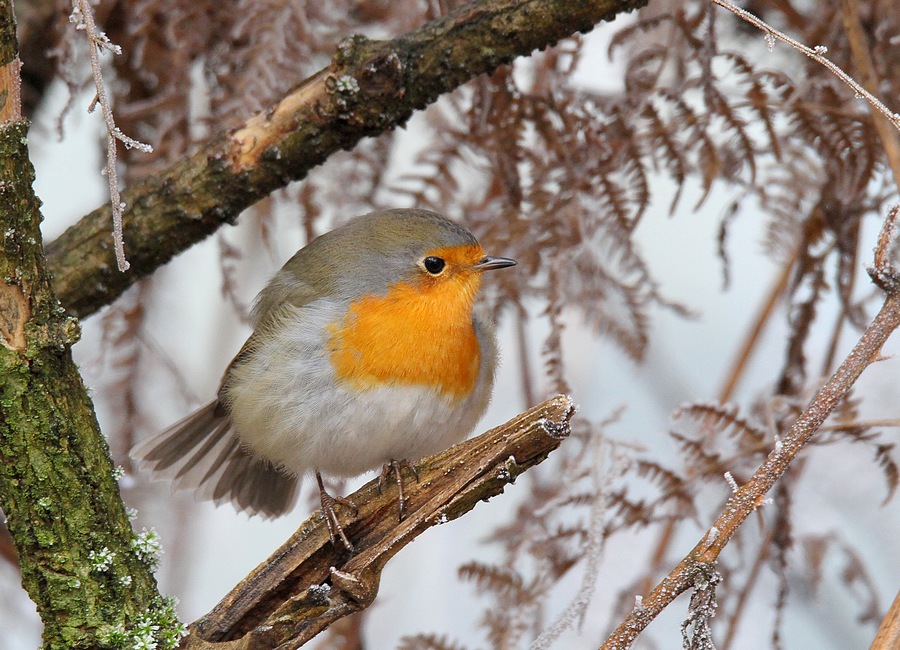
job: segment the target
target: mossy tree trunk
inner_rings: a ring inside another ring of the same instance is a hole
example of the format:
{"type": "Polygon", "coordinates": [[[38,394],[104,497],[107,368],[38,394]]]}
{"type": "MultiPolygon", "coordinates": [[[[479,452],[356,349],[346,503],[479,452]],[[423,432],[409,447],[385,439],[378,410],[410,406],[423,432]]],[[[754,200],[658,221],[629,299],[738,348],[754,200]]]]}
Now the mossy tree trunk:
{"type": "Polygon", "coordinates": [[[91,403],[69,351],[79,332],[78,322],[67,316],[54,295],[45,268],[40,229],[40,203],[32,189],[34,174],[27,148],[28,123],[21,117],[18,95],[20,74],[11,1],[0,0],[0,275],[0,502],[19,553],[23,584],[35,603],[45,624],[44,639],[46,648],[93,648],[118,645],[135,636],[172,635],[172,607],[160,597],[152,572],[154,541],[153,534],[134,535],[121,500],[107,446],[99,430],[91,403]]]}

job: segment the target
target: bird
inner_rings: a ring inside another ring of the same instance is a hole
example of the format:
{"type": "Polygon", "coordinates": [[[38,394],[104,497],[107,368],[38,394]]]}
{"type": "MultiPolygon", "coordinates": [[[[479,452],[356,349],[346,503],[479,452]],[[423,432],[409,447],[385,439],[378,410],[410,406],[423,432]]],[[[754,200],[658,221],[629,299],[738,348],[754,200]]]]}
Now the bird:
{"type": "Polygon", "coordinates": [[[423,208],[382,209],[358,217],[310,241],[285,263],[256,297],[251,313],[252,334],[226,369],[214,400],[132,449],[131,456],[156,479],[170,479],[174,489],[192,491],[198,498],[219,504],[230,501],[237,510],[270,518],[281,516],[293,508],[302,478],[314,473],[332,544],[339,538],[349,550],[353,547],[335,517],[335,505],[355,507],[354,503],[327,493],[321,475],[346,479],[382,467],[380,483],[392,468],[398,478],[401,519],[405,508],[400,467],[443,450],[464,439],[484,413],[490,400],[498,358],[493,322],[475,305],[483,272],[515,266],[514,259],[488,256],[469,230],[445,217],[423,208]]]}

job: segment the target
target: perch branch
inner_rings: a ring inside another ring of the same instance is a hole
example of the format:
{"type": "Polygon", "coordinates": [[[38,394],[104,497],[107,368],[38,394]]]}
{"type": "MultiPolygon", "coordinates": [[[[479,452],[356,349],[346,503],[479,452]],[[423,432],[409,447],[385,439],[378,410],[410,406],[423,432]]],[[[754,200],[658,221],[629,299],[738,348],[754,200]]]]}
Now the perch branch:
{"type": "Polygon", "coordinates": [[[132,273],[118,273],[108,241],[109,205],[87,215],[47,247],[48,260],[54,275],[54,287],[63,305],[76,316],[85,317],[112,301],[132,284],[223,225],[232,222],[240,212],[274,190],[302,177],[336,151],[352,148],[361,138],[377,135],[407,121],[412,114],[468,80],[575,33],[588,31],[597,23],[643,5],[647,0],[483,0],[462,6],[449,15],[390,41],[372,41],[356,35],[341,42],[330,65],[299,84],[274,106],[248,120],[243,126],[211,138],[195,153],[162,172],[124,191],[124,236],[132,273]]]}
{"type": "Polygon", "coordinates": [[[407,517],[398,522],[396,493],[390,480],[381,495],[375,479],[349,497],[359,507],[356,516],[340,511],[341,525],[357,547],[357,552],[349,556],[342,546],[333,545],[319,510],[278,550],[231,591],[210,613],[191,625],[181,647],[187,650],[205,649],[252,650],[275,648],[289,642],[292,648],[298,647],[339,619],[370,606],[377,593],[381,572],[388,560],[428,528],[453,520],[472,509],[476,504],[500,493],[524,471],[544,460],[569,435],[569,420],[574,410],[570,398],[558,395],[499,427],[423,461],[417,467],[419,477],[404,486],[408,502],[407,517]]]}
{"type": "Polygon", "coordinates": [[[855,382],[869,364],[876,359],[881,348],[900,323],[900,272],[891,264],[889,250],[895,243],[898,210],[896,206],[886,216],[876,249],[874,267],[868,270],[874,282],[887,293],[884,304],[847,357],[793,424],[789,431],[747,483],[737,489],[707,533],[692,550],[626,617],[602,645],[601,650],[620,650],[629,647],[643,629],[679,595],[693,586],[698,576],[708,572],[739,527],[754,510],[763,504],[766,493],[784,473],[798,454],[835,408],[847,395],[855,382]]]}

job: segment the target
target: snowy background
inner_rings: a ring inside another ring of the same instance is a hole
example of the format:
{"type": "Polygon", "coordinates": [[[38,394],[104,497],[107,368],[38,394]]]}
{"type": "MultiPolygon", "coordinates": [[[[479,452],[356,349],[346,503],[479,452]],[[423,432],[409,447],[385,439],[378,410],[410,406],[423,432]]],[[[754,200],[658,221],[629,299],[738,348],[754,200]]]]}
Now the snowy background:
{"type": "MultiPolygon", "coordinates": [[[[663,310],[655,312],[649,354],[639,367],[569,314],[563,343],[573,396],[583,414],[599,420],[625,408],[608,433],[664,455],[676,453],[666,431],[671,411],[687,400],[715,400],[725,371],[778,270],[762,253],[763,220],[752,205],[743,206],[728,239],[732,276],[731,288],[722,292],[722,263],[716,252],[718,222],[731,196],[712,194],[699,214],[689,212],[696,199],[685,195],[675,216],[668,216],[670,196],[654,187],[655,206],[640,227],[639,240],[666,297],[691,307],[697,318],[685,319],[663,310]]],[[[304,240],[288,214],[279,219],[278,251],[258,250],[244,220],[184,253],[157,272],[147,298],[154,306],[143,338],[158,355],[145,354],[141,373],[148,383],[145,408],[154,420],[143,424],[148,431],[161,429],[213,395],[222,372],[249,332],[222,295],[218,236],[259,260],[240,288],[246,303],[304,240]],[[165,365],[175,365],[188,388],[173,380],[165,365]]],[[[158,576],[163,592],[178,596],[183,621],[199,618],[290,535],[311,510],[308,483],[297,509],[278,521],[262,521],[170,493],[165,485],[147,483],[144,477],[126,476],[121,482],[127,505],[140,508],[136,526],[156,527],[165,550],[158,576]]],[[[498,548],[482,542],[497,523],[513,516],[520,490],[511,485],[503,496],[481,505],[464,518],[429,531],[388,564],[366,627],[368,648],[394,648],[405,634],[441,633],[472,648],[488,647],[476,625],[484,605],[473,585],[458,582],[455,569],[466,561],[497,559],[498,548]]],[[[853,477],[876,471],[868,455],[836,445],[807,452],[810,477],[794,500],[806,531],[837,532],[866,559],[885,609],[900,585],[900,498],[880,508],[884,493],[870,494],[877,481],[856,481],[853,477]]],[[[98,116],[84,114],[88,96],[66,120],[66,139],[57,142],[54,122],[66,98],[63,88],[56,88],[31,130],[30,147],[37,171],[37,193],[44,202],[46,242],[105,200],[98,116]]],[[[785,648],[867,648],[875,631],[859,626],[845,590],[835,577],[807,598],[797,590],[783,628],[785,648]]],[[[588,617],[553,646],[566,649],[596,648],[610,629],[610,612],[621,588],[645,565],[655,534],[616,535],[608,545],[588,617]]],[[[103,430],[117,426],[117,395],[105,388],[111,383],[109,353],[100,337],[99,316],[88,319],[74,353],[92,393],[103,430]]],[[[9,565],[0,562],[0,649],[32,648],[40,644],[40,623],[9,565]]],[[[503,362],[493,402],[476,433],[503,422],[526,408],[517,376],[518,359],[509,321],[500,327],[503,362]]],[[[780,372],[787,332],[783,315],[766,332],[762,353],[755,356],[735,401],[748,403],[780,372]]],[[[868,369],[860,382],[872,418],[897,418],[900,361],[893,357],[868,369]]],[[[621,75],[605,58],[606,42],[615,26],[603,26],[588,36],[596,55],[584,60],[578,80],[595,88],[617,83],[621,75]]],[[[671,648],[679,646],[679,626],[688,602],[684,596],[639,638],[636,648],[671,648]]],[[[734,648],[760,649],[760,630],[768,630],[771,602],[748,611],[734,648]]],[[[552,596],[560,611],[577,594],[583,567],[577,567],[552,596]]],[[[679,553],[688,552],[710,521],[702,521],[672,547],[679,553]]],[[[538,352],[546,334],[538,323],[530,330],[535,369],[542,367],[538,352]]],[[[406,127],[412,160],[420,115],[406,127]]],[[[758,593],[775,595],[775,583],[767,571],[758,593]]],[[[840,349],[846,354],[858,334],[846,330],[840,349]]],[[[842,566],[836,557],[826,573],[836,577],[842,566]]],[[[874,245],[877,223],[862,238],[874,245]]],[[[811,349],[825,349],[826,331],[811,349]]],[[[900,344],[896,335],[886,353],[896,353],[900,344]]],[[[404,163],[400,159],[390,174],[402,175],[404,163]]],[[[348,492],[372,477],[352,480],[348,492]]],[[[723,478],[720,499],[726,499],[729,489],[723,478]]],[[[532,471],[553,472],[552,462],[532,471]]],[[[822,313],[834,312],[836,304],[822,306],[822,313]]],[[[751,518],[745,527],[758,528],[751,518]]]]}

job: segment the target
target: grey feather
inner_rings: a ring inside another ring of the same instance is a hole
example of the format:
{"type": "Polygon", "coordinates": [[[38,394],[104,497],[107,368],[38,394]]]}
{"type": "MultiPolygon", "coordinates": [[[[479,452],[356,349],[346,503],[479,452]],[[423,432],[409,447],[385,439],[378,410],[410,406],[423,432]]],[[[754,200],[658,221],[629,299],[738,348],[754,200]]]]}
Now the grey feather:
{"type": "Polygon", "coordinates": [[[218,401],[212,401],[159,434],[137,445],[130,454],[142,468],[150,471],[154,480],[171,480],[175,490],[194,491],[199,498],[213,501],[217,504],[229,501],[239,510],[268,517],[277,517],[289,511],[295,502],[298,489],[298,477],[290,475],[266,461],[254,458],[243,449],[231,425],[230,418],[217,407],[218,401]]]}

